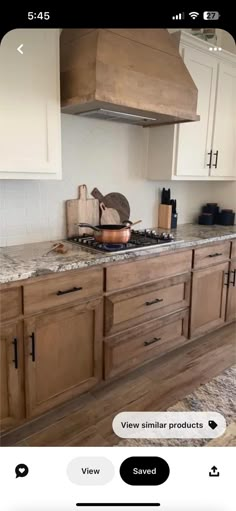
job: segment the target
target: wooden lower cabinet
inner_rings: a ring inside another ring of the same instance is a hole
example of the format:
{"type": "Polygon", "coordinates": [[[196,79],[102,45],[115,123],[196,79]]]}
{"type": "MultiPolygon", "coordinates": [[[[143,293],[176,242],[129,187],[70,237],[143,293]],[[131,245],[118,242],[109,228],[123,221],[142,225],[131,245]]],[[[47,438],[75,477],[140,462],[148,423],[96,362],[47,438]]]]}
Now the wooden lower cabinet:
{"type": "Polygon", "coordinates": [[[168,279],[162,279],[158,282],[123,292],[116,293],[106,297],[105,302],[105,334],[110,335],[117,332],[146,322],[147,321],[170,314],[175,311],[184,309],[189,306],[190,298],[190,291],[191,273],[175,276],[168,279]]]}
{"type": "Polygon", "coordinates": [[[199,336],[224,324],[225,320],[225,315],[229,266],[229,262],[225,262],[208,268],[203,270],[196,271],[193,273],[192,284],[192,298],[191,309],[190,332],[191,337],[199,336]]]}
{"type": "Polygon", "coordinates": [[[236,259],[236,240],[232,242],[231,253],[231,257],[232,261],[234,259],[236,259]]]}
{"type": "Polygon", "coordinates": [[[25,321],[25,354],[26,402],[27,418],[37,415],[93,387],[102,377],[102,331],[103,309],[102,300],[99,299],[58,311],[32,317],[25,321]]]}
{"type": "Polygon", "coordinates": [[[17,320],[15,319],[22,314],[22,290],[20,286],[16,288],[12,288],[0,291],[0,316],[1,322],[17,320]]]}
{"type": "Polygon", "coordinates": [[[23,360],[23,347],[22,324],[21,322],[17,322],[2,326],[1,325],[0,346],[0,419],[1,431],[13,425],[23,417],[25,412],[24,403],[23,360]]]}
{"type": "Polygon", "coordinates": [[[230,241],[223,241],[225,242],[215,244],[211,244],[208,246],[195,249],[194,252],[193,265],[194,269],[199,269],[209,267],[214,265],[219,264],[229,259],[230,255],[230,241]]]}
{"type": "Polygon", "coordinates": [[[188,326],[189,310],[183,310],[156,320],[147,322],[140,326],[127,330],[104,340],[104,361],[105,379],[127,372],[141,365],[146,362],[163,355],[168,352],[179,347],[188,341],[188,326]]]}
{"type": "Polygon", "coordinates": [[[231,261],[230,268],[229,279],[229,283],[227,299],[226,314],[226,321],[232,321],[236,319],[236,259],[235,261],[231,261]]]}
{"type": "Polygon", "coordinates": [[[192,265],[192,251],[190,250],[173,253],[169,253],[148,259],[118,263],[113,266],[106,267],[105,288],[106,292],[111,292],[134,287],[149,283],[156,280],[173,277],[174,276],[190,272],[192,265]]]}

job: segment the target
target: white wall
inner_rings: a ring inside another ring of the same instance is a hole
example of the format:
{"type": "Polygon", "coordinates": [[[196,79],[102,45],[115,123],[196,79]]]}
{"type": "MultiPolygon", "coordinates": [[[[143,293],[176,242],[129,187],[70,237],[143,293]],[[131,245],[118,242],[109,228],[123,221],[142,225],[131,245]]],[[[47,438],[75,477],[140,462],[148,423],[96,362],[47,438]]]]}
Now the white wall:
{"type": "Polygon", "coordinates": [[[232,208],[233,195],[231,192],[231,200],[227,201],[227,193],[232,189],[232,184],[183,182],[169,183],[147,181],[144,176],[146,149],[147,130],[140,127],[63,115],[62,122],[63,180],[59,182],[7,180],[1,182],[0,187],[0,245],[3,246],[62,238],[66,236],[65,219],[65,200],[77,197],[77,185],[87,183],[89,193],[95,185],[105,194],[112,191],[118,191],[127,196],[131,206],[131,220],[142,218],[142,228],[157,226],[158,200],[162,186],[171,187],[172,197],[178,200],[179,224],[193,221],[198,214],[200,206],[207,201],[221,200],[223,190],[225,203],[232,208]]]}

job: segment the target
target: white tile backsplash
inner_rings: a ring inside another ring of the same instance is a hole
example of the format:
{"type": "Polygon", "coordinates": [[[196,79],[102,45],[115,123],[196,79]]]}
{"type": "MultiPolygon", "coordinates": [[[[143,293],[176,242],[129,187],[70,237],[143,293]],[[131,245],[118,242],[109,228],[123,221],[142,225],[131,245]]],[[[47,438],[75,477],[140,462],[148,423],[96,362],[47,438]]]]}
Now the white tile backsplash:
{"type": "Polygon", "coordinates": [[[131,207],[131,220],[143,219],[142,228],[157,225],[157,213],[160,190],[163,186],[170,187],[172,192],[172,197],[177,199],[178,203],[179,223],[185,223],[192,222],[198,214],[201,205],[208,201],[221,200],[230,207],[235,207],[235,184],[229,183],[175,182],[153,182],[145,179],[145,166],[147,130],[139,127],[77,117],[70,115],[62,115],[62,139],[63,181],[42,181],[8,180],[0,182],[0,212],[1,216],[0,231],[0,244],[3,246],[62,238],[66,236],[65,203],[67,199],[76,198],[79,184],[87,183],[89,193],[96,186],[105,194],[112,191],[120,192],[127,196],[131,207]]]}

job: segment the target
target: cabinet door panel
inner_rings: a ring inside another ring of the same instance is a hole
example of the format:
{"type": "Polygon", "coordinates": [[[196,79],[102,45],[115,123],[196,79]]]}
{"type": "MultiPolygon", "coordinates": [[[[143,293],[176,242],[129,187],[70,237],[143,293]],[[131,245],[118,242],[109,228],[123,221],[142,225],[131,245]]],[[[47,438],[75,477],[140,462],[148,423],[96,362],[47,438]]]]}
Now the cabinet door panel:
{"type": "Polygon", "coordinates": [[[232,261],[230,265],[230,272],[229,285],[227,298],[226,317],[226,321],[232,321],[236,319],[236,261],[232,261]]]}
{"type": "Polygon", "coordinates": [[[25,351],[26,363],[27,415],[31,416],[47,410],[60,403],[85,391],[94,385],[101,377],[101,350],[102,328],[102,310],[101,299],[64,310],[37,316],[25,321],[25,351]]]}
{"type": "Polygon", "coordinates": [[[217,164],[217,167],[213,166],[211,170],[211,176],[236,177],[236,66],[224,63],[219,63],[219,73],[218,78],[214,127],[213,146],[214,152],[213,165],[217,164]],[[216,162],[216,153],[218,150],[218,157],[216,162]]]}
{"type": "Polygon", "coordinates": [[[178,176],[209,176],[209,168],[207,164],[209,160],[208,152],[210,152],[211,148],[212,126],[213,120],[216,80],[217,72],[217,62],[212,55],[206,55],[200,51],[189,48],[184,48],[183,53],[184,61],[198,89],[198,101],[197,112],[200,116],[200,121],[189,123],[184,123],[178,126],[177,143],[177,157],[175,174],[178,176]]]}
{"type": "Polygon", "coordinates": [[[21,323],[16,323],[1,327],[0,348],[0,417],[1,429],[12,425],[24,416],[24,400],[23,377],[23,351],[22,328],[21,323]]]}
{"type": "Polygon", "coordinates": [[[24,30],[20,29],[11,31],[4,37],[1,43],[0,64],[1,73],[0,94],[0,171],[4,178],[17,177],[18,174],[23,174],[24,178],[36,175],[60,175],[61,159],[60,140],[61,136],[60,123],[59,67],[59,30],[24,30]],[[22,44],[23,56],[18,52],[17,47],[22,44]]]}
{"type": "Polygon", "coordinates": [[[227,263],[223,263],[211,267],[205,270],[200,270],[193,273],[192,288],[191,322],[190,327],[191,337],[201,335],[216,328],[224,323],[225,319],[225,313],[227,289],[227,275],[229,264],[227,263]]]}

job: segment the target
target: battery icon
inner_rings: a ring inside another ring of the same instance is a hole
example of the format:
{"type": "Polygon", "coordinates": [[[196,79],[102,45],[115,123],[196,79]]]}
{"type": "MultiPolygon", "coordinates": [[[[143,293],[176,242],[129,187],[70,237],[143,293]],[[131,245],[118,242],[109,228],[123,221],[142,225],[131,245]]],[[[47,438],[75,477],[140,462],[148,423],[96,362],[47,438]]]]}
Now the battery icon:
{"type": "Polygon", "coordinates": [[[215,20],[214,21],[219,19],[220,17],[220,13],[217,11],[204,11],[203,15],[203,19],[206,20],[211,21],[215,20]]]}

